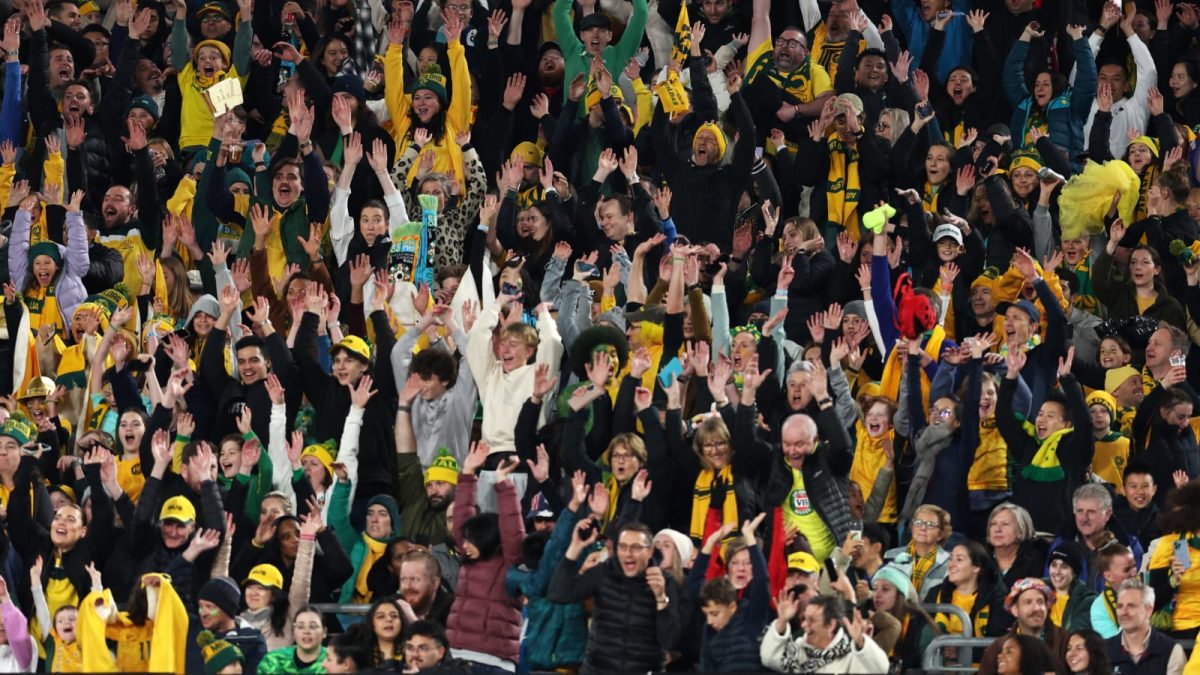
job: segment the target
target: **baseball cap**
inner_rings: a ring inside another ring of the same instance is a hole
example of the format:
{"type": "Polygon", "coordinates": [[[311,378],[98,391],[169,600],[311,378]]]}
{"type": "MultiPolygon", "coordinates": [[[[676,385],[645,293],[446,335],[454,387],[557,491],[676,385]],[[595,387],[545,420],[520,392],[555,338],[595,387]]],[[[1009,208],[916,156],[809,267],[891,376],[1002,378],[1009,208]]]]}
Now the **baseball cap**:
{"type": "Polygon", "coordinates": [[[160,512],[160,521],[173,520],[186,524],[195,522],[196,516],[196,511],[194,506],[186,497],[180,496],[176,496],[167,500],[164,504],[160,512]]]}

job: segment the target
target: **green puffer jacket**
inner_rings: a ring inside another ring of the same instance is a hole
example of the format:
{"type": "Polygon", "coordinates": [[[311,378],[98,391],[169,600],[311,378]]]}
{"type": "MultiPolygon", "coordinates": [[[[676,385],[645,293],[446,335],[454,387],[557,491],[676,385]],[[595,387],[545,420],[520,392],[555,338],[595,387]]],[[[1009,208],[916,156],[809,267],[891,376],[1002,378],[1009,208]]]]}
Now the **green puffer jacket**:
{"type": "Polygon", "coordinates": [[[326,648],[322,645],[314,662],[303,668],[298,668],[295,659],[296,645],[290,646],[268,652],[260,662],[257,671],[259,675],[293,674],[300,675],[315,674],[325,672],[323,668],[326,652],[326,648]]]}

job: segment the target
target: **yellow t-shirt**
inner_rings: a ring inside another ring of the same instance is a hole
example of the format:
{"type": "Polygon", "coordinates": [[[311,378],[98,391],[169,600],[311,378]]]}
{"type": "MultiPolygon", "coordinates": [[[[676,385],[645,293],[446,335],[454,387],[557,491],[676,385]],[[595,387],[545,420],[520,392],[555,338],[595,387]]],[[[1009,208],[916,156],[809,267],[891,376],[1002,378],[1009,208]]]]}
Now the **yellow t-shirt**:
{"type": "MultiPolygon", "coordinates": [[[[963,629],[962,622],[956,614],[945,614],[939,613],[936,617],[936,622],[945,630],[947,634],[956,635],[961,635],[963,629]]],[[[969,616],[971,616],[977,594],[963,594],[957,591],[952,592],[951,604],[963,610],[969,616]]],[[[976,627],[976,636],[980,635],[978,627],[976,627]]]]}
{"type": "Polygon", "coordinates": [[[1093,443],[1095,449],[1092,464],[1092,472],[1098,476],[1105,482],[1113,486],[1119,494],[1123,494],[1123,476],[1130,452],[1130,440],[1118,433],[1114,433],[1115,438],[1111,440],[1098,440],[1093,443]]]}
{"type": "Polygon", "coordinates": [[[1144,314],[1156,301],[1158,297],[1143,297],[1139,295],[1135,295],[1136,302],[1138,307],[1139,314],[1144,314]]]}
{"type": "Polygon", "coordinates": [[[991,417],[981,422],[979,428],[979,443],[971,466],[968,473],[968,490],[1003,491],[1009,489],[1007,445],[997,428],[995,418],[991,417]]]}
{"type": "MultiPolygon", "coordinates": [[[[1172,630],[1185,631],[1200,626],[1200,550],[1190,543],[1188,549],[1192,564],[1184,574],[1181,582],[1176,591],[1172,630]]],[[[1157,569],[1170,568],[1174,553],[1175,542],[1180,539],[1179,533],[1165,535],[1159,539],[1148,567],[1151,572],[1157,569]]]]}
{"type": "Polygon", "coordinates": [[[816,559],[823,563],[837,545],[835,538],[812,506],[805,486],[802,472],[792,468],[793,485],[783,505],[784,521],[794,527],[807,538],[816,559]]]}
{"type": "Polygon", "coordinates": [[[1069,598],[1069,592],[1057,593],[1054,605],[1051,607],[1050,618],[1053,623],[1061,628],[1065,628],[1063,625],[1063,617],[1069,598]]]}
{"type": "Polygon", "coordinates": [[[808,58],[800,66],[789,72],[785,73],[778,70],[774,62],[772,41],[767,39],[752,50],[746,60],[745,81],[747,85],[752,84],[760,76],[767,78],[798,103],[808,103],[832,88],[830,76],[825,69],[808,58]]]}
{"type": "MultiPolygon", "coordinates": [[[[894,439],[894,429],[889,429],[884,435],[872,439],[863,423],[859,420],[856,424],[856,449],[849,476],[850,480],[857,484],[861,490],[865,501],[869,499],[877,474],[887,465],[887,457],[883,447],[884,440],[894,439]]],[[[878,522],[885,523],[896,523],[898,516],[895,479],[890,485],[878,522]]]]}
{"type": "Polygon", "coordinates": [[[131,459],[122,459],[117,462],[118,482],[124,492],[129,496],[130,500],[136,503],[143,489],[145,482],[139,456],[131,459]]]}

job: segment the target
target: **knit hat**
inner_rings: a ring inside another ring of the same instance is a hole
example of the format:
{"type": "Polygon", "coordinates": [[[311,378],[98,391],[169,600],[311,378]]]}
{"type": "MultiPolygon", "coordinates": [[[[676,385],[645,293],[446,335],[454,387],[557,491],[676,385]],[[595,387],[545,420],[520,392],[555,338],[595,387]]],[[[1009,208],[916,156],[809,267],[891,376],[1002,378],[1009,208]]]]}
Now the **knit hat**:
{"type": "Polygon", "coordinates": [[[197,313],[202,312],[214,318],[219,318],[221,314],[220,302],[212,294],[205,294],[200,296],[194,301],[192,306],[189,311],[185,325],[190,327],[194,318],[197,313]]]}
{"type": "Polygon", "coordinates": [[[391,531],[390,536],[395,537],[399,535],[400,523],[399,509],[396,501],[391,495],[377,495],[369,500],[366,508],[377,505],[382,506],[388,511],[391,522],[391,531]]]}
{"type": "Polygon", "coordinates": [[[513,150],[510,156],[511,159],[521,158],[526,165],[541,165],[544,158],[544,151],[533,142],[525,141],[518,144],[513,150]]]}
{"type": "Polygon", "coordinates": [[[245,658],[241,650],[235,645],[227,640],[216,638],[212,631],[204,630],[197,635],[197,643],[201,648],[205,664],[205,674],[214,675],[227,666],[236,662],[245,663],[245,658]]]}
{"type": "Polygon", "coordinates": [[[252,568],[243,584],[247,584],[254,583],[265,587],[274,588],[282,590],[284,585],[284,579],[282,574],[278,568],[271,564],[259,564],[252,568]]]}
{"type": "Polygon", "coordinates": [[[997,267],[987,267],[982,271],[980,275],[973,280],[971,284],[971,289],[981,286],[985,286],[994,292],[996,287],[997,281],[1000,275],[997,267]]]}
{"type": "Polygon", "coordinates": [[[1158,158],[1160,154],[1160,148],[1159,143],[1156,139],[1143,135],[1130,141],[1129,145],[1140,144],[1146,145],[1154,157],[1158,158]]]}
{"type": "Polygon", "coordinates": [[[445,482],[457,486],[459,470],[459,465],[455,457],[445,447],[441,447],[430,466],[425,473],[424,482],[427,486],[431,482],[438,481],[445,482]]]}
{"type": "Polygon", "coordinates": [[[868,317],[865,306],[865,302],[862,300],[855,300],[843,306],[843,316],[856,316],[866,320],[868,317]]]}
{"type": "Polygon", "coordinates": [[[212,578],[201,587],[198,596],[198,600],[204,600],[210,602],[231,618],[238,616],[241,599],[241,592],[234,580],[228,577],[221,576],[212,578]]]}
{"type": "Polygon", "coordinates": [[[100,11],[99,5],[95,2],[89,1],[84,2],[79,5],[79,13],[82,18],[92,13],[96,13],[100,11]]]}
{"type": "Polygon", "coordinates": [[[161,509],[159,518],[160,522],[167,520],[175,520],[185,524],[195,522],[196,518],[196,513],[195,506],[185,496],[177,495],[165,501],[161,509]]]}
{"type": "Polygon", "coordinates": [[[586,366],[592,362],[593,354],[596,350],[610,347],[614,348],[617,354],[618,364],[614,372],[619,372],[628,359],[629,351],[628,339],[624,333],[613,326],[601,325],[590,327],[581,332],[570,346],[571,363],[573,372],[582,379],[587,379],[586,366]]]}
{"type": "Polygon", "coordinates": [[[674,529],[664,529],[656,533],[654,539],[656,539],[660,536],[665,536],[670,539],[676,550],[682,564],[690,560],[695,550],[694,544],[688,536],[674,529]]]}
{"type": "Polygon", "coordinates": [[[1096,390],[1087,396],[1086,400],[1086,404],[1088,408],[1094,405],[1101,405],[1106,408],[1110,416],[1110,420],[1116,420],[1116,402],[1114,397],[1108,391],[1096,390]]]}
{"type": "Polygon", "coordinates": [[[1049,554],[1049,558],[1047,565],[1054,560],[1059,560],[1068,565],[1074,572],[1077,579],[1081,578],[1084,574],[1085,564],[1086,559],[1083,549],[1078,543],[1067,541],[1062,543],[1049,554]]]}
{"type": "Polygon", "coordinates": [[[18,413],[12,413],[0,427],[0,436],[7,437],[14,439],[19,445],[24,446],[34,435],[34,428],[22,414],[18,413]]]}
{"type": "Polygon", "coordinates": [[[226,189],[237,183],[243,183],[249,186],[253,185],[252,181],[247,172],[239,167],[227,165],[227,169],[225,179],[226,189]]]}
{"type": "Polygon", "coordinates": [[[131,109],[138,108],[144,109],[147,112],[157,121],[160,115],[159,107],[153,98],[146,95],[142,95],[131,98],[126,107],[125,113],[128,114],[131,109]]]}
{"type": "Polygon", "coordinates": [[[359,358],[369,365],[371,362],[370,347],[365,340],[360,337],[353,335],[348,335],[330,349],[330,353],[331,357],[336,355],[339,350],[344,350],[350,354],[359,358]]]}
{"type": "Polygon", "coordinates": [[[1105,381],[1104,390],[1111,394],[1129,379],[1133,377],[1140,377],[1139,371],[1132,366],[1126,365],[1108,370],[1105,375],[1105,381]]]}
{"type": "Polygon", "coordinates": [[[1043,167],[1039,153],[1023,150],[1012,154],[1008,169],[1009,173],[1018,168],[1027,168],[1036,173],[1043,167]]]}
{"type": "Polygon", "coordinates": [[[897,567],[890,565],[885,565],[876,572],[872,579],[872,584],[876,584],[880,581],[886,581],[895,587],[901,596],[906,600],[919,604],[920,599],[912,582],[909,576],[897,567]]]}
{"type": "Polygon", "coordinates": [[[331,90],[333,94],[340,93],[347,93],[353,96],[362,104],[366,99],[366,92],[362,80],[355,76],[349,75],[342,75],[335,78],[331,84],[331,90]]]}
{"type": "Polygon", "coordinates": [[[727,147],[727,140],[725,134],[718,125],[713,122],[706,122],[698,127],[693,138],[693,148],[695,147],[696,139],[701,132],[707,131],[713,134],[716,140],[719,155],[718,159],[724,157],[727,147]]]}
{"type": "Polygon", "coordinates": [[[217,49],[222,55],[226,68],[230,67],[231,61],[231,52],[229,46],[219,40],[207,39],[199,42],[193,47],[192,54],[193,59],[197,58],[200,49],[204,47],[211,47],[217,49]]]}
{"type": "Polygon", "coordinates": [[[36,257],[44,255],[51,258],[60,270],[63,265],[63,256],[58,244],[51,241],[42,241],[31,246],[28,250],[28,259],[31,266],[36,257]]]}
{"type": "Polygon", "coordinates": [[[1056,594],[1053,588],[1040,578],[1029,577],[1021,579],[1015,582],[1005,600],[1004,605],[1007,610],[1015,616],[1016,614],[1016,603],[1020,596],[1026,591],[1035,590],[1040,592],[1044,595],[1047,606],[1051,606],[1055,603],[1056,594]]]}
{"type": "Polygon", "coordinates": [[[318,444],[314,444],[305,447],[301,454],[301,461],[306,456],[311,456],[316,458],[324,467],[327,473],[331,478],[334,474],[333,466],[335,459],[334,455],[326,445],[318,444]]]}
{"type": "Polygon", "coordinates": [[[432,92],[439,98],[443,105],[447,102],[446,78],[441,72],[440,67],[436,64],[431,64],[424,69],[408,92],[412,94],[419,90],[424,89],[432,92]]]}

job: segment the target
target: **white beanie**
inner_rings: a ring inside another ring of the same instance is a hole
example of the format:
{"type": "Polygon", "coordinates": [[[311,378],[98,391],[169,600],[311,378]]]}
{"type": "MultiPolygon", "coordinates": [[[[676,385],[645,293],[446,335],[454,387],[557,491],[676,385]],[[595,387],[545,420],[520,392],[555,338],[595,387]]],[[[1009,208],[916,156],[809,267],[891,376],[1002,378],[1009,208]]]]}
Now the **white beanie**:
{"type": "Polygon", "coordinates": [[[695,550],[695,546],[688,536],[676,530],[670,529],[662,529],[653,538],[657,540],[658,536],[666,536],[671,540],[675,547],[679,556],[681,567],[686,567],[692,556],[695,550]]]}

